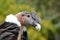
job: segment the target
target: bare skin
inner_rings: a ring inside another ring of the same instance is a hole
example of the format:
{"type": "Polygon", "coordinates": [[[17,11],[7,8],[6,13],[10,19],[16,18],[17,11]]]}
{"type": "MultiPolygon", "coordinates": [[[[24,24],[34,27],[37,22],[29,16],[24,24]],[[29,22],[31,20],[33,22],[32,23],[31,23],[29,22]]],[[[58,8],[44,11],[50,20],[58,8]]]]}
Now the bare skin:
{"type": "Polygon", "coordinates": [[[26,24],[25,23],[25,19],[28,17],[24,16],[20,15],[22,14],[18,14],[14,15],[16,16],[18,20],[21,24],[22,25],[26,24]]]}

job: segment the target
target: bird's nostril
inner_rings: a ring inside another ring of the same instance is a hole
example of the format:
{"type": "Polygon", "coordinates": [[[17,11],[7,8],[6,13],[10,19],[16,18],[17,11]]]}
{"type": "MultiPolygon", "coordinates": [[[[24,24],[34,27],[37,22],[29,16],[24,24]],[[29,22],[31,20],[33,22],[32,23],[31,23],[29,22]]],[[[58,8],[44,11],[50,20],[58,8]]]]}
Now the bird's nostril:
{"type": "Polygon", "coordinates": [[[23,13],[22,16],[25,16],[23,13]]]}
{"type": "Polygon", "coordinates": [[[37,20],[35,18],[32,19],[37,20]]]}

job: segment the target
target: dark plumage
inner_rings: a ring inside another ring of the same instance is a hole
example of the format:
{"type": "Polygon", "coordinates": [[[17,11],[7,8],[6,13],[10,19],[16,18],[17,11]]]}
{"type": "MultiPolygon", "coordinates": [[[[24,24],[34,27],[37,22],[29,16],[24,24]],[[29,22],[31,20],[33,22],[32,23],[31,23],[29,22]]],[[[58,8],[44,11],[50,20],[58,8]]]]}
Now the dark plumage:
{"type": "Polygon", "coordinates": [[[13,23],[5,22],[1,25],[0,26],[0,40],[17,40],[19,28],[18,25],[17,25],[13,23]]]}

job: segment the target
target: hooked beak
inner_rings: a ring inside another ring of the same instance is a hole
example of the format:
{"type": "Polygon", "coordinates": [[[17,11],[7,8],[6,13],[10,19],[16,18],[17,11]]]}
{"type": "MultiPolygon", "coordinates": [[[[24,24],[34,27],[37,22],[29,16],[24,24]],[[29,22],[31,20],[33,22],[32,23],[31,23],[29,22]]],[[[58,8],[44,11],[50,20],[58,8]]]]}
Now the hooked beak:
{"type": "Polygon", "coordinates": [[[41,25],[39,23],[35,22],[33,22],[33,26],[37,29],[36,30],[40,31],[41,29],[41,25]]]}

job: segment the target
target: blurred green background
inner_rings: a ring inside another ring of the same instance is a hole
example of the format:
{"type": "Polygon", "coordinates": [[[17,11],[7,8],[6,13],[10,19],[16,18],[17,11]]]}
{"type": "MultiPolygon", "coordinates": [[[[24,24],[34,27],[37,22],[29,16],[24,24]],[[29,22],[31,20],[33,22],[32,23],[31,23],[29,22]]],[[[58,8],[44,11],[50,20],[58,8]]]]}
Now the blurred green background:
{"type": "Polygon", "coordinates": [[[28,40],[60,40],[59,36],[60,38],[60,0],[0,0],[0,23],[1,25],[4,21],[4,20],[8,14],[15,14],[22,11],[28,11],[29,12],[36,11],[38,15],[41,19],[41,25],[42,27],[40,31],[38,31],[31,27],[27,27],[28,36],[28,40]]]}

